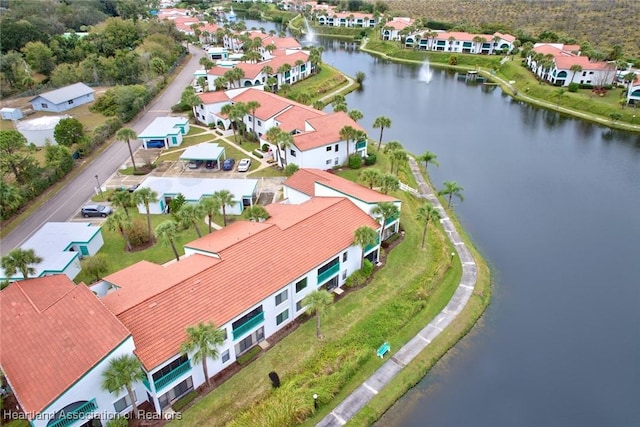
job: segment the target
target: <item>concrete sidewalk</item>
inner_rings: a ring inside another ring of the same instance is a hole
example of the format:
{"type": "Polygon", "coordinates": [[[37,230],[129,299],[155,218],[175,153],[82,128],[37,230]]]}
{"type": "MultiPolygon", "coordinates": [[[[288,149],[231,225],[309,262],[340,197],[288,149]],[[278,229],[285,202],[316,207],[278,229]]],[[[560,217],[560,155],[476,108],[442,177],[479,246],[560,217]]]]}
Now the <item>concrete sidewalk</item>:
{"type": "Polygon", "coordinates": [[[418,183],[421,197],[428,200],[437,208],[441,215],[441,222],[456,251],[462,265],[462,274],[460,282],[454,294],[446,307],[413,338],[396,352],[372,375],[316,425],[322,427],[344,425],[356,414],[388,383],[447,327],[463,309],[469,300],[474,290],[477,278],[477,267],[472,256],[440,202],[424,179],[417,163],[413,157],[409,157],[409,161],[412,172],[418,183]]]}

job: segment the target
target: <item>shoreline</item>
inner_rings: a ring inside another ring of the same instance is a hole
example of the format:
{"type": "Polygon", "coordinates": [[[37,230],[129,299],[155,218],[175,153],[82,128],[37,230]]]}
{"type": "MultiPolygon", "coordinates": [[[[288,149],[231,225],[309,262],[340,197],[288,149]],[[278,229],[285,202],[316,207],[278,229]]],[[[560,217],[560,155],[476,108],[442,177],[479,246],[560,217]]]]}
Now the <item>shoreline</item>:
{"type": "MultiPolygon", "coordinates": [[[[500,86],[504,93],[517,101],[523,102],[543,108],[565,114],[578,119],[584,120],[618,130],[640,133],[640,124],[634,124],[623,122],[615,122],[611,119],[585,112],[556,105],[550,102],[522,94],[516,89],[505,79],[483,68],[479,68],[460,66],[456,66],[439,63],[434,63],[429,65],[434,68],[448,69],[460,71],[465,71],[472,70],[477,71],[489,80],[500,86]]],[[[393,57],[385,53],[370,49],[366,47],[368,38],[363,38],[359,47],[360,50],[394,62],[414,64],[421,64],[425,61],[420,61],[393,57]]]]}

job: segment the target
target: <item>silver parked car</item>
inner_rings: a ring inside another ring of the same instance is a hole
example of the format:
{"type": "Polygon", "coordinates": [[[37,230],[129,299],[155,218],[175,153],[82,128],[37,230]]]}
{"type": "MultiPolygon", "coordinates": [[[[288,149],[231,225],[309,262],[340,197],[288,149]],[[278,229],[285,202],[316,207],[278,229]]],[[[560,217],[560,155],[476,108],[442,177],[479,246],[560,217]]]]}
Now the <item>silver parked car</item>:
{"type": "Polygon", "coordinates": [[[81,215],[86,218],[89,217],[106,217],[112,213],[111,207],[103,205],[97,204],[93,204],[91,205],[87,205],[81,208],[81,215]]]}

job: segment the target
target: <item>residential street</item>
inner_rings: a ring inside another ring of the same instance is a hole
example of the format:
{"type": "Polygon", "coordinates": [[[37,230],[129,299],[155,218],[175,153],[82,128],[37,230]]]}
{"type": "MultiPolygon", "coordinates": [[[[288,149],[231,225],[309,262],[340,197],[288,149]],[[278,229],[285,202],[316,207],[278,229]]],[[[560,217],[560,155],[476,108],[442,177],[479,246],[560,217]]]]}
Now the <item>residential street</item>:
{"type": "MultiPolygon", "coordinates": [[[[120,166],[130,157],[126,143],[112,141],[110,146],[84,167],[80,174],[69,181],[67,185],[38,210],[25,220],[0,241],[0,254],[4,255],[14,248],[19,246],[46,222],[55,221],[61,222],[68,220],[77,214],[81,206],[87,202],[94,192],[98,183],[102,184],[117,171],[120,166]]],[[[192,55],[189,61],[182,70],[170,84],[153,102],[139,119],[126,125],[139,133],[156,118],[171,114],[171,106],[178,101],[185,87],[191,83],[195,71],[200,68],[199,59],[204,55],[204,51],[190,44],[189,50],[192,55]]],[[[140,142],[136,141],[133,145],[135,150],[140,147],[140,142]]]]}

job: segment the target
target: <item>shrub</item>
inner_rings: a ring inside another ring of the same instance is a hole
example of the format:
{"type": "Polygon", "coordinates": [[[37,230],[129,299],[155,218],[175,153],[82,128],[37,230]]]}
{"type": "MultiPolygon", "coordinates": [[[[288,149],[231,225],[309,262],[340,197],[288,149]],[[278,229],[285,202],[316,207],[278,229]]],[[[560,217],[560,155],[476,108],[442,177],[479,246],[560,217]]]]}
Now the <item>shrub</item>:
{"type": "Polygon", "coordinates": [[[265,143],[264,143],[261,148],[262,151],[264,152],[268,152],[269,148],[269,145],[265,143]]]}
{"type": "Polygon", "coordinates": [[[261,159],[264,157],[260,150],[257,149],[253,151],[253,154],[257,157],[261,159]]]}
{"type": "Polygon", "coordinates": [[[364,160],[365,165],[370,166],[375,164],[377,160],[377,156],[376,155],[372,153],[368,153],[364,160]]]}
{"type": "Polygon", "coordinates": [[[456,55],[450,55],[448,59],[448,64],[451,65],[457,65],[458,63],[458,56],[456,55]]]}
{"type": "Polygon", "coordinates": [[[131,227],[126,231],[128,237],[131,244],[134,248],[142,246],[149,242],[149,238],[146,221],[140,218],[137,218],[132,221],[131,227]]]}
{"type": "Polygon", "coordinates": [[[177,412],[179,412],[180,411],[195,399],[196,399],[198,395],[197,391],[194,390],[189,393],[183,397],[179,399],[173,404],[171,405],[173,410],[177,412]]]}
{"type": "Polygon", "coordinates": [[[373,270],[374,266],[373,266],[372,262],[367,259],[365,259],[363,265],[361,269],[362,274],[367,278],[370,277],[373,272],[373,270]]]}
{"type": "Polygon", "coordinates": [[[350,154],[348,162],[349,168],[354,169],[359,169],[362,165],[362,158],[357,154],[350,154]]]}
{"type": "Polygon", "coordinates": [[[568,91],[573,93],[577,92],[579,88],[579,84],[577,83],[570,83],[568,87],[568,91]]]}
{"type": "Polygon", "coordinates": [[[291,163],[287,165],[284,170],[285,176],[289,177],[299,170],[299,166],[298,165],[294,163],[291,163]]]}
{"type": "Polygon", "coordinates": [[[258,346],[254,346],[254,347],[239,357],[237,359],[238,364],[242,365],[246,364],[252,360],[261,350],[262,349],[258,346]]]}

